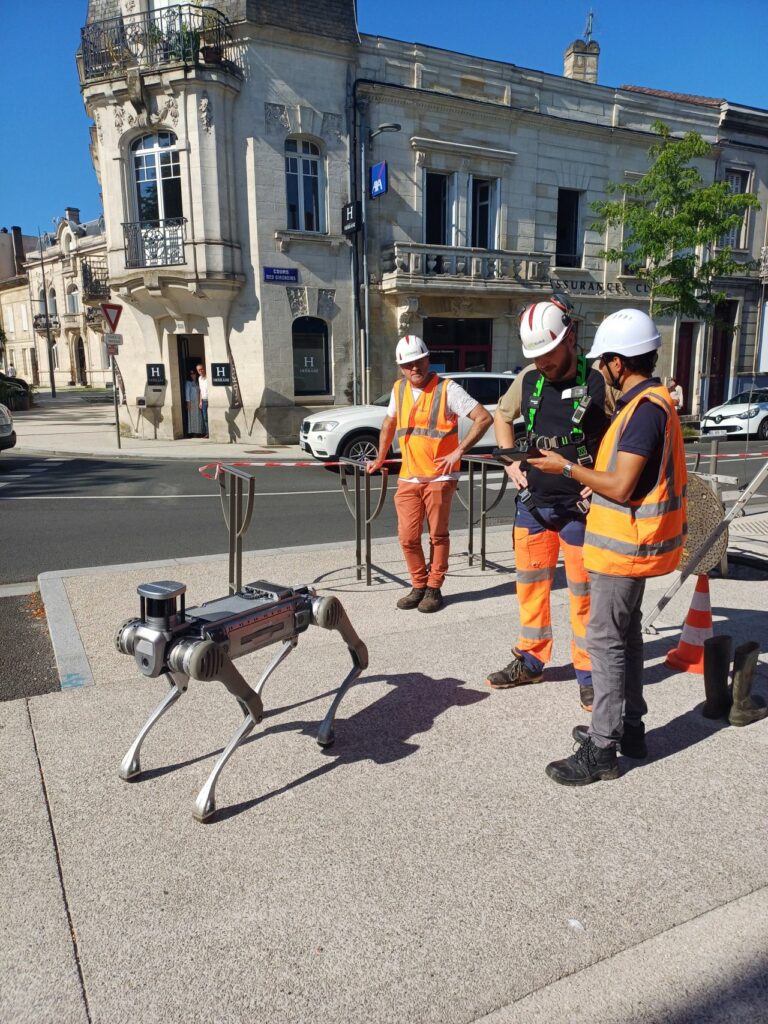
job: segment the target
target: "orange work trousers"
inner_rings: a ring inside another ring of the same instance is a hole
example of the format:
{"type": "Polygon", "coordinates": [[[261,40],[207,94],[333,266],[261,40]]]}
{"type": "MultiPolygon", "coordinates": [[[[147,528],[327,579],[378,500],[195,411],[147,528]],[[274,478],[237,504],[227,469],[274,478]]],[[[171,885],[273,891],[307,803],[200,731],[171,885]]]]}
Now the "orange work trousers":
{"type": "MultiPolygon", "coordinates": [[[[586,648],[586,629],[589,617],[589,579],[583,563],[584,519],[568,519],[552,516],[551,528],[543,528],[524,507],[518,505],[514,537],[516,569],[516,587],[521,625],[520,638],[514,648],[522,653],[527,652],[545,665],[551,658],[553,642],[550,603],[551,588],[559,553],[562,549],[568,588],[572,636],[571,649],[572,662],[576,670],[591,671],[591,663],[586,648]]],[[[546,519],[552,510],[540,508],[539,512],[546,519]]]]}
{"type": "Polygon", "coordinates": [[[414,589],[429,588],[441,589],[448,568],[449,548],[449,518],[453,496],[457,488],[457,480],[447,480],[423,483],[411,483],[399,481],[394,501],[398,519],[398,537],[414,589]],[[422,535],[425,516],[428,526],[430,545],[429,562],[427,566],[422,544],[422,535]]]}

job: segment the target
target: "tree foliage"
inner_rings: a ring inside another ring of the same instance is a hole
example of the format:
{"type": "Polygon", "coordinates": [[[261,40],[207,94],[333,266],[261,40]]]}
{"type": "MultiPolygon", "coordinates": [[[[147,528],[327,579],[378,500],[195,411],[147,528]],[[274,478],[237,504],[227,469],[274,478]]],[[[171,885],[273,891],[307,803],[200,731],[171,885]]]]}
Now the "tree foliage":
{"type": "Polygon", "coordinates": [[[607,261],[624,263],[630,272],[650,285],[651,315],[681,315],[710,322],[716,322],[716,306],[726,295],[718,287],[718,281],[752,267],[734,259],[730,246],[719,247],[719,242],[732,228],[741,226],[746,209],[760,206],[755,195],[732,192],[728,181],[719,181],[706,185],[700,172],[690,161],[712,156],[712,147],[697,132],[688,132],[682,139],[673,139],[667,126],[658,120],[652,127],[661,139],[649,148],[650,168],[638,181],[608,184],[606,191],[621,198],[595,202],[591,205],[599,219],[592,229],[604,232],[607,228],[625,227],[623,244],[600,253],[607,261]]]}

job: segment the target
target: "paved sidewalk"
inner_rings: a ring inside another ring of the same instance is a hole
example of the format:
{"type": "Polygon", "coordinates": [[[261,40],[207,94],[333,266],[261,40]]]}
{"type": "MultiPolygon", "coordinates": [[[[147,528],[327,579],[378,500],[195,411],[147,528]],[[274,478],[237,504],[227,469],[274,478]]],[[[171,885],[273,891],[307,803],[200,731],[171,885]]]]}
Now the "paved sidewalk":
{"type": "MultiPolygon", "coordinates": [[[[165,577],[188,583],[188,605],[225,594],[227,565],[223,557],[73,571],[41,577],[42,594],[58,590],[57,615],[71,615],[71,657],[87,664],[93,684],[0,706],[0,765],[9,786],[0,845],[0,1020],[7,1024],[252,1022],[278,1024],[325,1019],[345,1024],[591,1022],[767,1021],[768,864],[765,855],[765,779],[768,721],[740,730],[701,717],[702,678],[668,671],[663,657],[676,642],[692,594],[691,579],[671,602],[646,645],[649,762],[622,761],[622,778],[576,791],[555,786],[543,773],[547,761],[571,752],[570,728],[583,720],[568,655],[567,588],[559,570],[554,598],[555,654],[544,685],[490,692],[483,677],[505,662],[518,625],[508,530],[489,534],[490,572],[465,565],[466,536],[455,534],[445,610],[434,617],[395,610],[404,563],[395,542],[377,542],[375,583],[370,589],[355,579],[351,546],[333,545],[246,554],[243,578],[314,585],[339,597],[370,652],[370,667],[339,708],[336,745],[324,751],[313,742],[316,728],[350,662],[339,636],[311,627],[265,688],[266,718],[224,770],[218,789],[219,816],[208,826],[193,821],[190,805],[241,715],[220,683],[195,683],[150,735],[143,750],[144,777],[130,785],[118,779],[119,761],[166,684],[144,678],[112,642],[116,625],[137,612],[136,584],[165,577]]],[[[763,574],[711,582],[715,629],[741,639],[766,636],[768,588],[763,574]]],[[[270,651],[237,661],[247,678],[254,679],[270,651]]],[[[668,580],[651,583],[645,605],[654,604],[668,580]]],[[[768,667],[762,655],[757,688],[765,694],[768,667]]]]}

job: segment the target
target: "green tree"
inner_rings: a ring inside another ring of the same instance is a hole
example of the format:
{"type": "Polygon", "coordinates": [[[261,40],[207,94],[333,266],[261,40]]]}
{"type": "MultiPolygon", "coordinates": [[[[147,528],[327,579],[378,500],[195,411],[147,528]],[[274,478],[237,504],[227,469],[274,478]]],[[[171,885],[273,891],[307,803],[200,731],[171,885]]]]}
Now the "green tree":
{"type": "Polygon", "coordinates": [[[750,194],[733,193],[728,182],[719,181],[706,185],[700,172],[690,161],[711,156],[713,148],[697,132],[687,132],[682,139],[673,139],[667,126],[658,120],[652,127],[661,139],[649,148],[650,168],[636,182],[610,183],[605,191],[622,198],[595,202],[591,205],[599,219],[592,229],[603,232],[608,228],[624,227],[624,243],[600,253],[606,260],[623,264],[650,287],[651,315],[680,315],[715,323],[717,305],[726,295],[717,288],[717,281],[743,271],[755,265],[734,260],[730,246],[719,247],[719,241],[733,228],[741,225],[747,208],[760,206],[757,198],[750,194]]]}

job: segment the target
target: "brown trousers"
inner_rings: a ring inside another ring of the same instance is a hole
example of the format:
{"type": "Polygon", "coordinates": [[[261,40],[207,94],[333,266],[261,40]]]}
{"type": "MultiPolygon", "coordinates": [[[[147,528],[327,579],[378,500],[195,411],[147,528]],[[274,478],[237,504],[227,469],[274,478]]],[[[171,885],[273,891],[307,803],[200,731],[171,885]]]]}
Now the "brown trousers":
{"type": "Polygon", "coordinates": [[[457,488],[457,480],[447,480],[428,483],[410,483],[399,481],[394,501],[398,519],[398,537],[414,589],[429,588],[441,589],[448,568],[449,546],[449,518],[453,496],[457,488]],[[425,516],[428,524],[430,543],[429,565],[426,564],[422,543],[422,532],[425,516]]]}

